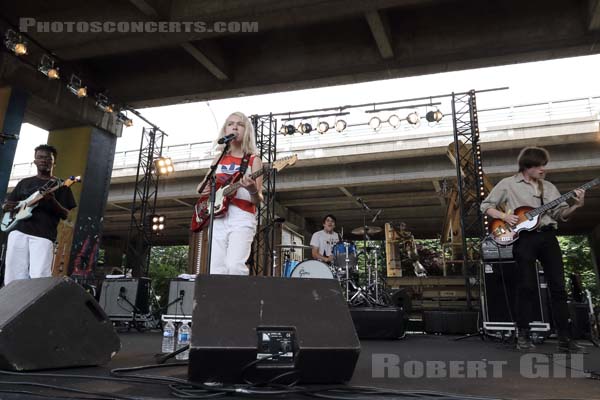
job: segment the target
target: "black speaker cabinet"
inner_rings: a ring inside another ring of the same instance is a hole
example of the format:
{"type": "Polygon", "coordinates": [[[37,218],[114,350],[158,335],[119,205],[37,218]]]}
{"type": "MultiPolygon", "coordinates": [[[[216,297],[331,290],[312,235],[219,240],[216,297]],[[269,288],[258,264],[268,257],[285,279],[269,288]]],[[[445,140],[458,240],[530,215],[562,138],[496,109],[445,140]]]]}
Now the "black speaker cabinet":
{"type": "Polygon", "coordinates": [[[407,319],[405,312],[400,307],[358,307],[349,309],[359,338],[362,339],[396,339],[404,336],[407,319]]]}
{"type": "Polygon", "coordinates": [[[460,334],[473,333],[478,331],[478,321],[479,313],[475,311],[446,311],[432,310],[423,312],[423,322],[425,332],[430,333],[453,334],[460,334]]]}
{"type": "Polygon", "coordinates": [[[95,299],[76,283],[68,278],[40,278],[27,280],[16,280],[0,290],[0,369],[19,371],[98,365],[108,362],[120,350],[120,341],[110,321],[95,299]]]}
{"type": "Polygon", "coordinates": [[[196,281],[192,328],[192,339],[189,364],[189,380],[196,382],[241,382],[245,379],[255,382],[289,372],[288,379],[308,383],[330,383],[350,381],[360,352],[360,344],[338,280],[320,279],[298,279],[252,276],[199,275],[196,281]]]}
{"type": "Polygon", "coordinates": [[[572,338],[577,339],[587,339],[591,337],[591,333],[590,312],[588,303],[578,302],[568,302],[571,324],[571,334],[572,338]]]}
{"type": "MultiPolygon", "coordinates": [[[[504,261],[500,262],[484,262],[484,272],[485,296],[484,300],[486,322],[498,322],[511,324],[516,321],[516,306],[515,302],[516,296],[516,263],[512,261],[504,261]]],[[[533,320],[536,323],[542,323],[550,327],[550,313],[548,301],[547,285],[542,271],[538,272],[538,289],[533,308],[533,320]]]]}
{"type": "Polygon", "coordinates": [[[166,315],[170,317],[186,319],[191,319],[193,306],[195,282],[181,279],[174,279],[170,281],[168,303],[169,304],[166,315]]]}
{"type": "Polygon", "coordinates": [[[149,313],[149,302],[150,278],[123,278],[121,279],[108,279],[104,280],[100,296],[100,304],[108,316],[113,320],[123,319],[124,320],[131,320],[134,314],[145,314],[149,313]]]}

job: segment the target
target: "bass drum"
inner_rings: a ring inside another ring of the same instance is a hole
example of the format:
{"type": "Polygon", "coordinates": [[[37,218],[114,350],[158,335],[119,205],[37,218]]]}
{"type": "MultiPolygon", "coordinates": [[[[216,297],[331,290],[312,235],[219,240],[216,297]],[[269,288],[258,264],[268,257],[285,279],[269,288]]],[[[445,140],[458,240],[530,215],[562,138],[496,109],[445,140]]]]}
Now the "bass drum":
{"type": "Polygon", "coordinates": [[[334,279],[333,273],[327,264],[316,260],[305,260],[297,265],[293,270],[290,276],[292,278],[305,278],[328,279],[334,279]]]}

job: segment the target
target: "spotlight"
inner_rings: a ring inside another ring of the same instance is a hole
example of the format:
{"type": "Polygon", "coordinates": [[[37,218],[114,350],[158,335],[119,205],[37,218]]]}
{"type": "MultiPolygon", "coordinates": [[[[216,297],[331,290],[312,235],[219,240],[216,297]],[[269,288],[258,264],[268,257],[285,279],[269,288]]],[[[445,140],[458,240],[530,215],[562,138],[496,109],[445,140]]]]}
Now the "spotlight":
{"type": "Polygon", "coordinates": [[[45,75],[50,79],[59,79],[59,75],[58,68],[54,66],[54,60],[48,56],[49,55],[44,54],[41,59],[40,64],[37,70],[45,75]]]}
{"type": "Polygon", "coordinates": [[[157,158],[154,162],[154,169],[156,174],[160,176],[161,175],[168,175],[174,172],[174,166],[172,161],[170,157],[163,157],[165,156],[157,158]]]}
{"type": "Polygon", "coordinates": [[[132,119],[128,118],[127,115],[121,112],[120,111],[117,115],[117,120],[124,125],[124,126],[129,127],[133,126],[133,122],[132,119]]]}
{"type": "Polygon", "coordinates": [[[347,126],[346,121],[341,119],[335,122],[335,128],[337,132],[341,132],[345,130],[347,126]]]}
{"type": "Polygon", "coordinates": [[[398,128],[400,125],[401,119],[396,115],[394,114],[390,116],[387,121],[393,128],[398,128]]]}
{"type": "Polygon", "coordinates": [[[329,129],[329,125],[326,121],[322,121],[320,122],[319,122],[317,127],[317,131],[322,134],[328,131],[329,129]]]}
{"type": "Polygon", "coordinates": [[[150,215],[149,219],[151,224],[150,223],[151,227],[153,233],[158,234],[165,228],[165,221],[166,217],[163,215],[150,215]]]}
{"type": "Polygon", "coordinates": [[[113,111],[113,105],[110,104],[106,95],[99,93],[96,97],[96,103],[95,103],[98,108],[104,112],[108,113],[112,113],[113,111]]]}
{"type": "Polygon", "coordinates": [[[82,84],[81,79],[74,74],[72,74],[70,81],[70,82],[67,86],[68,90],[70,91],[77,96],[77,97],[82,98],[87,96],[87,88],[82,86],[82,84]]]}
{"type": "Polygon", "coordinates": [[[313,128],[312,127],[310,123],[301,123],[298,127],[298,131],[302,134],[307,134],[311,132],[313,128]]]}
{"type": "Polygon", "coordinates": [[[5,38],[5,44],[8,49],[12,51],[18,56],[22,56],[27,55],[28,51],[27,50],[27,46],[26,42],[22,37],[22,36],[11,29],[6,31],[5,38]]]}
{"type": "Polygon", "coordinates": [[[284,135],[292,135],[296,132],[296,128],[293,125],[289,124],[287,125],[283,125],[280,130],[280,134],[281,133],[284,135]]]}
{"type": "Polygon", "coordinates": [[[374,130],[379,130],[381,126],[381,119],[377,117],[372,117],[369,122],[369,126],[374,130]]]}
{"type": "Polygon", "coordinates": [[[441,111],[437,110],[433,111],[431,111],[427,112],[426,116],[426,120],[431,123],[436,122],[434,123],[439,123],[442,119],[443,118],[443,114],[441,111]]]}
{"type": "Polygon", "coordinates": [[[420,118],[417,112],[416,111],[414,112],[409,113],[406,118],[407,122],[411,124],[412,125],[416,125],[420,123],[420,118]]]}

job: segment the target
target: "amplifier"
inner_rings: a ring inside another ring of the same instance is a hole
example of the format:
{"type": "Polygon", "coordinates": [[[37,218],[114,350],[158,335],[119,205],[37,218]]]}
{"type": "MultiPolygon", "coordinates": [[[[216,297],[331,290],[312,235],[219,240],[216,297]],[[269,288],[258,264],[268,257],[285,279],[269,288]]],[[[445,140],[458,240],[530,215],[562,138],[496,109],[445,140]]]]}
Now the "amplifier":
{"type": "Polygon", "coordinates": [[[488,237],[483,240],[481,245],[482,247],[482,258],[484,261],[497,260],[513,260],[513,245],[505,246],[501,246],[497,244],[494,240],[488,237]]]}

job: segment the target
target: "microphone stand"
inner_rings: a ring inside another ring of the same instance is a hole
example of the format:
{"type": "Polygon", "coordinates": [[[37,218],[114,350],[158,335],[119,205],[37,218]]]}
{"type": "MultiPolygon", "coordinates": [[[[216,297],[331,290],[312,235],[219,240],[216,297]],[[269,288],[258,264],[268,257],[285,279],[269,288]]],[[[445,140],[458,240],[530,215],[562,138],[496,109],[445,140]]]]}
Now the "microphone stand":
{"type": "Polygon", "coordinates": [[[201,193],[210,182],[209,209],[210,216],[209,223],[208,234],[207,257],[207,267],[210,275],[210,271],[212,248],[212,243],[214,219],[214,208],[216,189],[216,179],[215,175],[217,167],[222,159],[229,150],[230,142],[228,141],[216,162],[210,166],[210,171],[206,176],[198,192],[201,193]]]}

